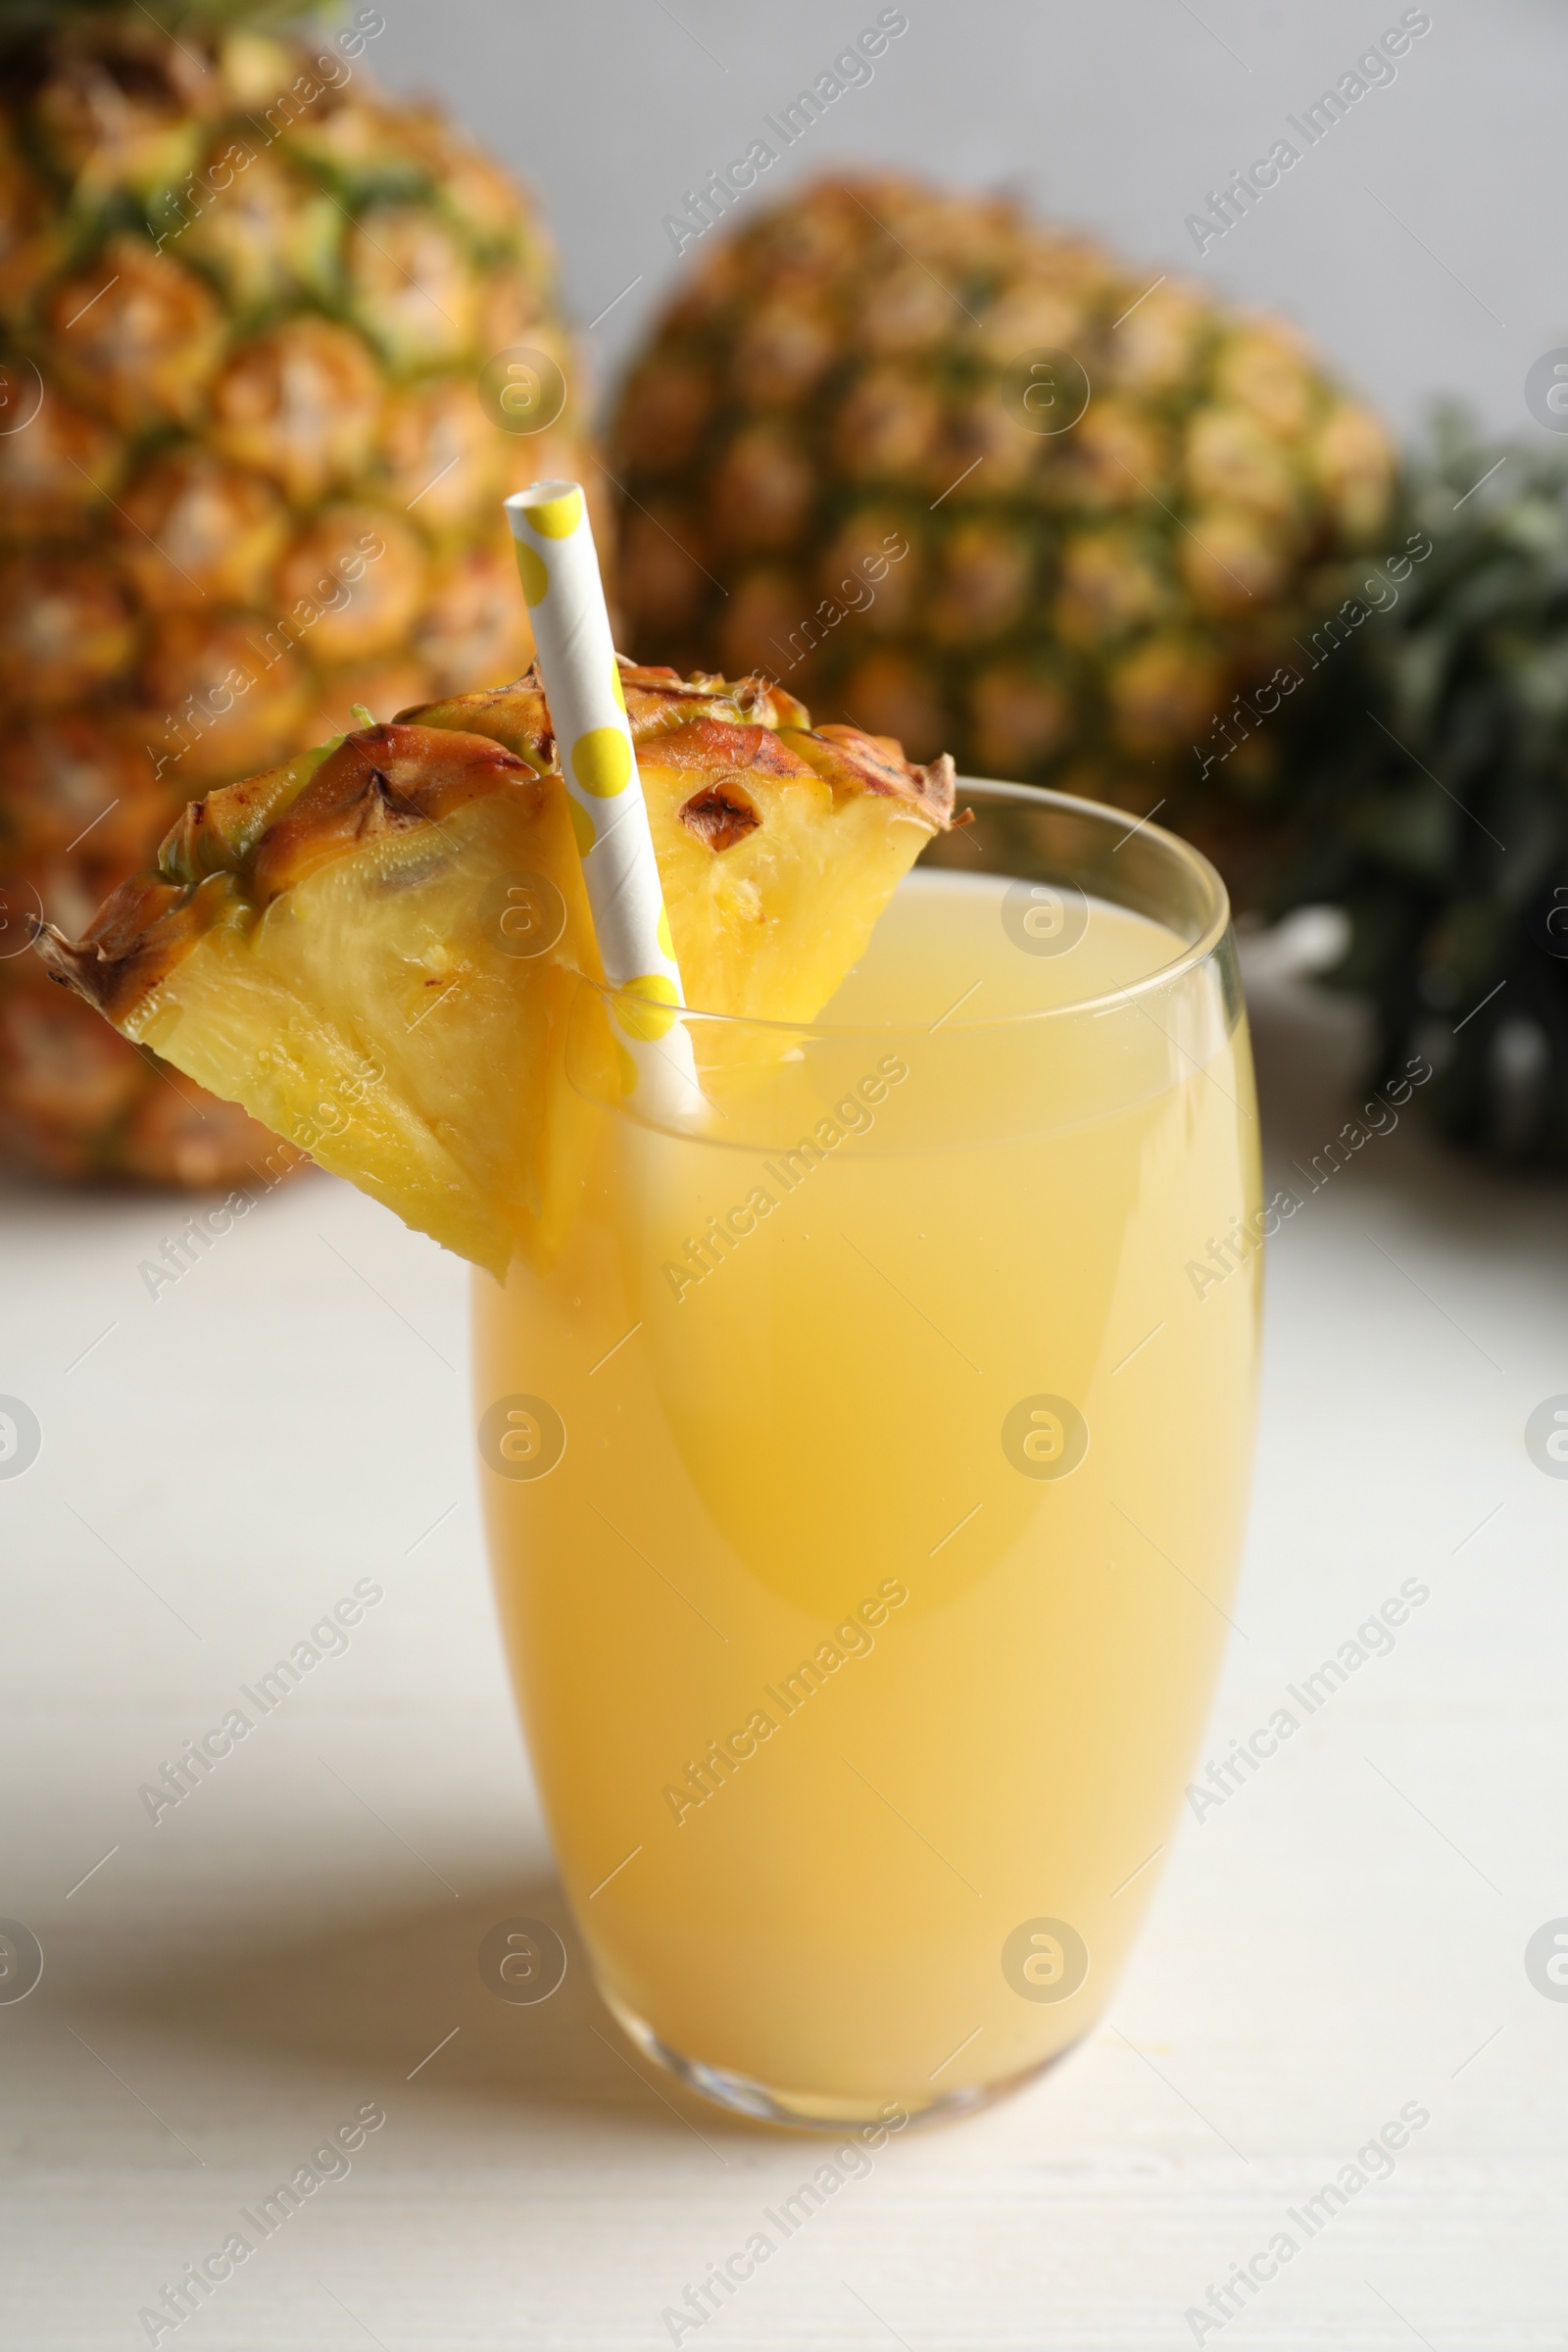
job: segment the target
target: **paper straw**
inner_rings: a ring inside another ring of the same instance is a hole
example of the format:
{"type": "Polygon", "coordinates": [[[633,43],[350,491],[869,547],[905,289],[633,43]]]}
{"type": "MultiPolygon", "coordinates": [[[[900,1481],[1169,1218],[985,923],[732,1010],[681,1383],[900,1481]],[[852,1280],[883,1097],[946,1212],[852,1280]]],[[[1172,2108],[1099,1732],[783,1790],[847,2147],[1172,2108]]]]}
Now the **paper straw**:
{"type": "Polygon", "coordinates": [[[606,980],[618,994],[611,999],[624,1090],[653,1109],[688,1111],[701,1102],[689,1035],[672,1008],[684,1002],[630,731],[597,557],[581,484],[546,479],[505,501],[579,849],[606,980]]]}

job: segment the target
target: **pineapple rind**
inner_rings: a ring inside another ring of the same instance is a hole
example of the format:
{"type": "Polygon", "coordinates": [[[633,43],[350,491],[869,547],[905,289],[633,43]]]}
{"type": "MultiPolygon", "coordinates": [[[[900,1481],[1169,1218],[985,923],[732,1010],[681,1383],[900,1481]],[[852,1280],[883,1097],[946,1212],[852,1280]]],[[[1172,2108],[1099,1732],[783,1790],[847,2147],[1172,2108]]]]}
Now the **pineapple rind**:
{"type": "Polygon", "coordinates": [[[1355,581],[1350,560],[1387,528],[1396,463],[1390,438],[1369,412],[1345,398],[1296,333],[1030,219],[1014,199],[953,193],[894,173],[833,174],[707,241],[626,376],[612,436],[623,521],[618,592],[629,631],[657,661],[774,668],[822,711],[899,735],[917,759],[946,746],[964,769],[1103,797],[1224,844],[1257,831],[1279,734],[1231,711],[1232,698],[1293,662],[1301,616],[1336,606],[1355,581]],[[1059,431],[1022,373],[1040,362],[1043,391],[1064,350],[1088,378],[1088,406],[1059,431]]]}

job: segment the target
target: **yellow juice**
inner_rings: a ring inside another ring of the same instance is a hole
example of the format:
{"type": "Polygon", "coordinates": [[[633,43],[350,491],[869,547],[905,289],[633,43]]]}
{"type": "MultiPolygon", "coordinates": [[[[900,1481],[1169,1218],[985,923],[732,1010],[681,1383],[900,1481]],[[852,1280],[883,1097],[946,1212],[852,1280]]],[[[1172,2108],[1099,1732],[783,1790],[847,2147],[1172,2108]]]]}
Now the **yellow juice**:
{"type": "Polygon", "coordinates": [[[717,1140],[656,1132],[607,1108],[574,1230],[551,1270],[476,1279],[476,1398],[498,1595],[531,1754],[564,1882],[606,1997],[649,2049],[735,2105],[822,2122],[965,2103],[1038,2067],[1083,2034],[1111,1990],[1153,1886],[1221,1657],[1250,1473],[1259,1216],[1251,1067],[1224,949],[1194,969],[1183,939],[1144,915],[1093,899],[1067,952],[1035,953],[1004,878],[916,870],[904,884],[817,1034],[742,1076],[717,1140]]]}

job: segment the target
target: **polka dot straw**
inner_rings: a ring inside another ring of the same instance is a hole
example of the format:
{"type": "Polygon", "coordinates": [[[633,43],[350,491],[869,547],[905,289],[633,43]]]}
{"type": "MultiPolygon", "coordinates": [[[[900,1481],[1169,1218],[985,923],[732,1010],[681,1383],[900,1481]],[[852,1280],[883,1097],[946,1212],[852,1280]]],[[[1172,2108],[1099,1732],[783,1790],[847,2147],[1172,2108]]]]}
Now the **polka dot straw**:
{"type": "Polygon", "coordinates": [[[546,480],[534,484],[505,501],[524,595],[527,602],[606,978],[610,985],[623,1089],[642,1098],[650,1110],[689,1110],[700,1102],[689,1036],[674,1010],[684,1000],[629,728],[586,503],[579,483],[546,480]]]}

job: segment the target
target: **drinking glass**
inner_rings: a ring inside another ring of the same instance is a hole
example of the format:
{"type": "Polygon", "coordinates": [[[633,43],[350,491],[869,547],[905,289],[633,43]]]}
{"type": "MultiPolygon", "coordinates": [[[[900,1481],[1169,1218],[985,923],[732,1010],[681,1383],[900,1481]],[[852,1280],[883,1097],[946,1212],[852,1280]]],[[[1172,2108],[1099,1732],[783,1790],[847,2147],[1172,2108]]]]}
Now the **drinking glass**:
{"type": "Polygon", "coordinates": [[[528,1743],[559,1864],[601,1993],[643,2050],[710,2097],[759,2118],[837,2129],[973,2106],[1039,2071],[1086,2034],[1108,1999],[1150,1901],[1222,1658],[1252,1459],[1261,1213],[1251,1069],[1224,886],[1192,847],[1109,808],[1021,786],[964,781],[973,823],[933,843],[880,923],[858,972],[809,1026],[685,1014],[708,1098],[693,1115],[653,1120],[618,1093],[597,990],[579,981],[566,1051],[581,1186],[551,1261],[475,1279],[476,1413],[496,1593],[528,1743]]]}

